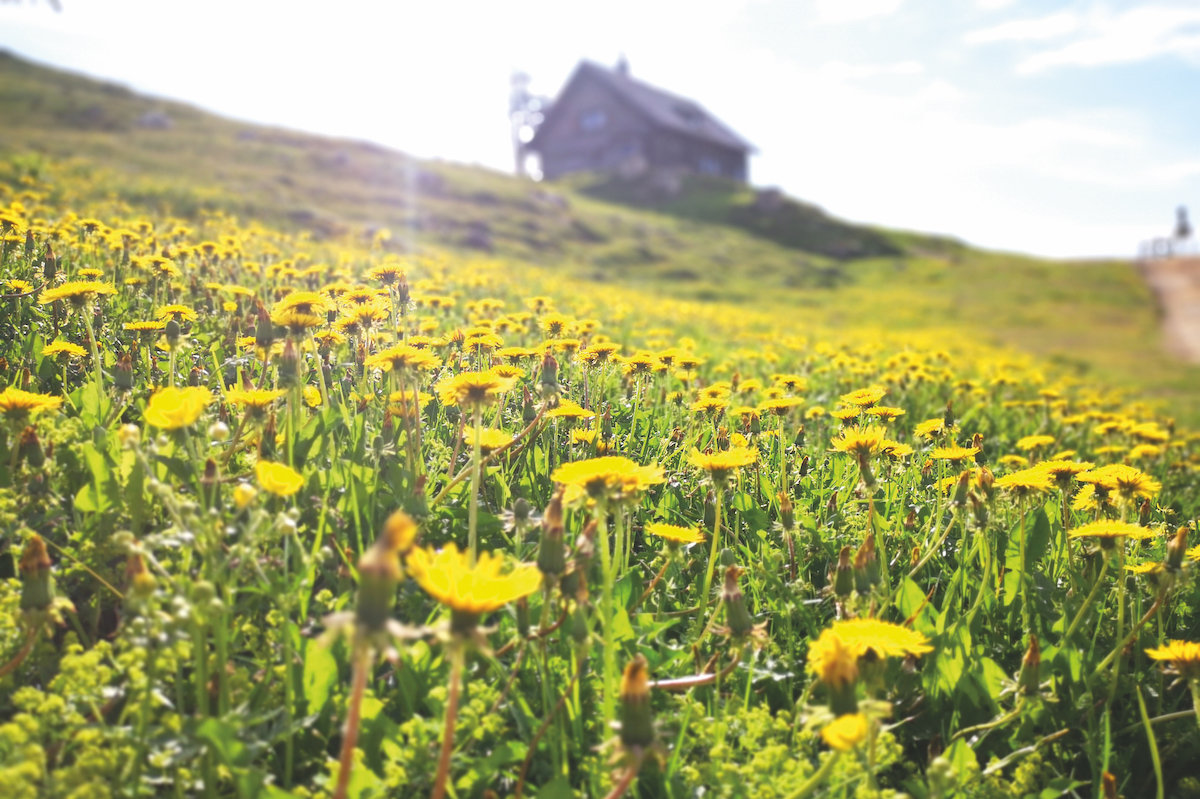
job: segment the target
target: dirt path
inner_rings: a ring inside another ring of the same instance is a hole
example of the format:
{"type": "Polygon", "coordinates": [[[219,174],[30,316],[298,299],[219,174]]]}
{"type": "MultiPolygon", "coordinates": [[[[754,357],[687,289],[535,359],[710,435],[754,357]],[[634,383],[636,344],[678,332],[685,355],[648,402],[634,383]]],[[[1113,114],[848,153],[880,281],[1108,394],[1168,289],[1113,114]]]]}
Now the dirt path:
{"type": "Polygon", "coordinates": [[[1155,294],[1160,308],[1165,343],[1168,350],[1178,357],[1192,363],[1200,363],[1200,257],[1151,259],[1140,263],[1142,274],[1155,294]]]}

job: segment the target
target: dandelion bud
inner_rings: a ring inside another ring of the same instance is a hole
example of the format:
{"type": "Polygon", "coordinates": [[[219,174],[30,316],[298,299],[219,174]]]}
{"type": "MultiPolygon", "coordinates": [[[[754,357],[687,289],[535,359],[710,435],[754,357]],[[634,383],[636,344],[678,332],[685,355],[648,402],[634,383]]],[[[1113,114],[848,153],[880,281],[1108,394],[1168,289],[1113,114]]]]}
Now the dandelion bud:
{"type": "Polygon", "coordinates": [[[974,461],[977,465],[982,466],[987,462],[987,457],[984,448],[984,436],[980,433],[976,433],[973,437],[973,446],[977,448],[977,451],[974,456],[974,461]]]}
{"type": "Polygon", "coordinates": [[[164,335],[169,346],[173,348],[177,346],[180,337],[182,333],[182,329],[180,324],[175,318],[171,318],[166,323],[164,329],[164,335]]]}
{"type": "Polygon", "coordinates": [[[22,584],[20,603],[20,609],[30,611],[44,610],[50,607],[54,600],[55,590],[51,575],[52,564],[43,540],[38,534],[32,534],[26,543],[19,560],[19,572],[22,584]]]}
{"type": "Polygon", "coordinates": [[[621,683],[619,696],[621,704],[620,717],[620,738],[623,745],[630,748],[639,748],[649,746],[654,740],[653,716],[651,711],[647,661],[643,655],[639,654],[625,668],[621,683]]]}
{"type": "Polygon", "coordinates": [[[273,413],[265,422],[259,440],[259,460],[273,461],[275,454],[276,425],[273,413]]]}
{"type": "Polygon", "coordinates": [[[1119,799],[1119,795],[1117,785],[1117,779],[1112,773],[1105,771],[1102,775],[1102,791],[1103,799],[1119,799]]]}
{"type": "Polygon", "coordinates": [[[841,599],[848,597],[854,589],[854,576],[851,564],[851,550],[850,546],[844,546],[840,552],[834,579],[834,593],[841,599]]]}
{"type": "Polygon", "coordinates": [[[754,624],[746,604],[744,595],[739,586],[738,579],[744,570],[735,565],[731,565],[726,569],[722,596],[726,611],[726,621],[730,634],[734,637],[743,637],[753,630],[754,624]]]}
{"type": "Polygon", "coordinates": [[[537,562],[539,568],[548,580],[556,578],[565,571],[564,529],[562,502],[564,490],[560,489],[554,496],[546,510],[542,524],[543,534],[537,562]]]}
{"type": "Polygon", "coordinates": [[[356,600],[355,619],[360,633],[369,634],[384,631],[389,618],[395,595],[395,587],[403,577],[400,561],[401,554],[411,548],[415,540],[417,531],[415,522],[403,511],[396,511],[389,517],[376,541],[360,558],[358,567],[360,582],[356,600]]]}
{"type": "Polygon", "coordinates": [[[406,312],[410,301],[411,293],[406,274],[401,272],[395,285],[397,297],[397,304],[403,316],[406,312]]]}
{"type": "Polygon", "coordinates": [[[795,525],[794,506],[789,496],[785,493],[780,493],[780,523],[784,530],[791,531],[795,525]]]}
{"type": "Polygon", "coordinates": [[[589,634],[587,618],[581,606],[576,604],[567,620],[567,631],[576,645],[580,645],[586,642],[589,634]]]}
{"type": "Polygon", "coordinates": [[[1142,503],[1139,508],[1138,524],[1143,527],[1148,525],[1152,507],[1149,499],[1145,499],[1142,503]]]}
{"type": "Polygon", "coordinates": [[[723,547],[719,555],[719,562],[721,567],[725,568],[736,565],[736,557],[732,550],[723,547]]]}
{"type": "Polygon", "coordinates": [[[944,425],[945,429],[948,430],[954,426],[956,422],[956,418],[953,411],[952,402],[947,402],[943,417],[944,425]]]}
{"type": "Polygon", "coordinates": [[[797,475],[802,478],[808,475],[810,470],[810,456],[806,454],[801,460],[797,475]]]}
{"type": "Polygon", "coordinates": [[[23,459],[32,468],[39,469],[45,464],[46,456],[34,427],[26,427],[19,437],[19,458],[23,459]]]}
{"type": "Polygon", "coordinates": [[[988,507],[983,497],[973,491],[969,495],[973,514],[976,520],[977,526],[981,529],[986,527],[988,520],[988,507]]]}
{"type": "Polygon", "coordinates": [[[610,410],[607,404],[601,417],[601,439],[606,442],[612,439],[613,435],[613,424],[610,410]]]}
{"type": "Polygon", "coordinates": [[[31,259],[33,256],[35,248],[35,241],[33,236],[32,229],[27,229],[24,244],[24,254],[26,259],[31,259]]]}
{"type": "Polygon", "coordinates": [[[140,553],[134,551],[127,559],[125,574],[127,583],[133,596],[139,599],[145,599],[152,594],[156,586],[156,580],[146,567],[144,559],[140,553]]]}
{"type": "Polygon", "coordinates": [[[297,384],[299,376],[299,356],[293,341],[289,339],[285,346],[279,362],[279,385],[290,388],[297,384]]]}
{"type": "Polygon", "coordinates": [[[530,632],[530,612],[527,597],[522,596],[515,602],[518,633],[521,638],[527,638],[530,632]]]}
{"type": "Polygon", "coordinates": [[[58,262],[50,244],[47,244],[43,267],[43,277],[47,282],[55,280],[57,273],[58,262]]]}
{"type": "Polygon", "coordinates": [[[915,509],[910,509],[903,522],[904,529],[910,531],[916,528],[916,513],[915,509]]]}
{"type": "Polygon", "coordinates": [[[118,357],[114,373],[114,383],[117,389],[121,391],[128,391],[132,389],[133,385],[133,361],[130,353],[123,353],[118,357]]]}
{"type": "Polygon", "coordinates": [[[951,505],[955,507],[961,507],[966,503],[968,488],[970,481],[971,475],[969,471],[963,471],[960,475],[957,481],[951,505]]]}
{"type": "Polygon", "coordinates": [[[994,487],[995,477],[991,470],[986,467],[981,467],[979,471],[978,480],[978,486],[982,489],[987,500],[990,501],[994,495],[994,487]]]}
{"type": "Polygon", "coordinates": [[[1028,649],[1024,656],[1018,678],[1019,690],[1026,695],[1033,695],[1037,693],[1039,685],[1039,672],[1041,661],[1039,643],[1036,635],[1031,635],[1028,649]]]}
{"type": "Polygon", "coordinates": [[[576,540],[575,545],[576,555],[577,559],[587,562],[592,558],[595,552],[595,540],[597,529],[597,523],[594,519],[587,524],[576,540]]]}
{"type": "Polygon", "coordinates": [[[539,383],[543,399],[548,399],[557,396],[560,390],[558,382],[558,363],[550,352],[546,352],[543,358],[540,378],[539,383]]]}
{"type": "Polygon", "coordinates": [[[1166,566],[1168,570],[1175,571],[1181,569],[1187,546],[1187,541],[1188,527],[1182,526],[1177,529],[1176,533],[1167,546],[1167,551],[1166,566]]]}
{"type": "Polygon", "coordinates": [[[874,536],[868,535],[856,553],[854,564],[854,572],[856,588],[860,594],[866,594],[880,581],[881,571],[874,536]]]}
{"type": "Polygon", "coordinates": [[[529,391],[527,387],[522,386],[523,395],[522,404],[522,416],[523,422],[527,425],[533,422],[536,417],[537,413],[529,391]]]}
{"type": "Polygon", "coordinates": [[[798,429],[793,439],[794,446],[798,449],[803,448],[805,444],[805,428],[802,424],[798,429]]]}

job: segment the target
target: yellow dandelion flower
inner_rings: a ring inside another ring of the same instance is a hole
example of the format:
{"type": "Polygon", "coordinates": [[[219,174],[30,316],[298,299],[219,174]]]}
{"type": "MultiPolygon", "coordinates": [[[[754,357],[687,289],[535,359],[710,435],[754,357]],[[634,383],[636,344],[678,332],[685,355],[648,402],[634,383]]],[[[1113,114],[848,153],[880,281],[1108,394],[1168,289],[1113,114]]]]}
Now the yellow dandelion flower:
{"type": "Polygon", "coordinates": [[[914,656],[931,652],[933,648],[923,634],[909,628],[875,619],[860,618],[833,622],[832,629],[849,648],[860,656],[872,653],[878,657],[893,657],[914,656]]]}
{"type": "Polygon", "coordinates": [[[1020,438],[1016,443],[1016,448],[1023,451],[1030,451],[1048,446],[1054,443],[1056,439],[1052,436],[1048,435],[1031,435],[1020,438]]]}
{"type": "Polygon", "coordinates": [[[847,428],[830,442],[834,451],[849,453],[861,458],[880,452],[883,444],[887,439],[885,430],[881,427],[874,426],[870,427],[863,427],[847,428]]]}
{"type": "Polygon", "coordinates": [[[267,461],[257,461],[255,471],[258,484],[266,491],[279,497],[288,497],[298,492],[305,482],[302,475],[285,464],[267,461]]]}
{"type": "Polygon", "coordinates": [[[864,408],[877,404],[887,393],[887,389],[880,386],[874,386],[869,388],[859,389],[843,395],[839,398],[843,404],[864,408]]]}
{"type": "Polygon", "coordinates": [[[930,457],[935,460],[945,460],[953,462],[959,462],[974,458],[979,451],[979,447],[965,447],[955,444],[934,448],[930,454],[930,457]]]}
{"type": "Polygon", "coordinates": [[[42,351],[43,357],[52,357],[63,355],[73,358],[81,358],[86,355],[86,351],[82,346],[69,342],[52,342],[44,347],[42,351]]]}
{"type": "Polygon", "coordinates": [[[618,499],[635,495],[651,486],[665,481],[663,470],[656,465],[643,466],[623,456],[604,456],[564,464],[558,467],[551,476],[553,482],[576,489],[595,499],[608,497],[618,499]]]}
{"type": "Polygon", "coordinates": [[[476,616],[490,612],[536,591],[541,587],[542,576],[536,564],[521,563],[510,566],[504,558],[487,552],[480,553],[476,564],[471,567],[469,553],[459,551],[454,543],[436,552],[430,548],[414,548],[407,557],[408,570],[415,581],[432,597],[456,612],[476,616]]]}
{"type": "Polygon", "coordinates": [[[671,542],[688,544],[704,542],[705,534],[697,528],[686,527],[656,522],[647,524],[644,529],[646,533],[665,539],[671,542]]]}
{"type": "Polygon", "coordinates": [[[1153,531],[1135,524],[1113,520],[1101,520],[1086,524],[1073,530],[1069,534],[1069,538],[1091,538],[1106,539],[1131,538],[1135,540],[1153,539],[1156,535],[1153,531]]]}
{"type": "Polygon", "coordinates": [[[404,372],[409,371],[429,371],[440,366],[442,361],[426,349],[420,349],[404,343],[394,345],[366,358],[365,365],[369,368],[378,368],[384,371],[404,372]]]}
{"type": "Polygon", "coordinates": [[[159,308],[157,314],[158,318],[164,322],[171,320],[178,322],[189,321],[195,321],[198,317],[197,312],[191,308],[187,306],[179,304],[173,304],[159,308]]]}
{"type": "MultiPolygon", "coordinates": [[[[492,428],[479,429],[481,451],[485,456],[512,443],[514,437],[510,433],[492,428]]],[[[471,444],[475,441],[476,429],[472,426],[467,426],[463,428],[462,438],[465,443],[471,444]]]]}
{"type": "Polygon", "coordinates": [[[828,414],[843,422],[847,422],[859,418],[862,414],[862,409],[855,406],[837,409],[828,414]]]}
{"type": "Polygon", "coordinates": [[[1151,498],[1161,490],[1161,484],[1143,471],[1125,464],[1110,464],[1078,475],[1077,479],[1081,482],[1093,484],[1115,492],[1128,501],[1136,498],[1151,498]]]}
{"type": "Polygon", "coordinates": [[[738,468],[751,465],[757,460],[757,451],[744,447],[732,447],[728,450],[706,453],[693,448],[689,461],[695,466],[709,473],[713,480],[718,483],[726,481],[738,468]]]}
{"type": "Polygon", "coordinates": [[[45,305],[61,300],[68,300],[76,307],[81,307],[95,297],[116,294],[116,288],[112,285],[91,281],[72,281],[53,288],[43,290],[38,300],[39,304],[45,305]]]}
{"type": "Polygon", "coordinates": [[[844,640],[832,629],[825,629],[815,641],[810,642],[808,650],[808,669],[819,677],[821,681],[832,688],[839,689],[853,683],[858,677],[858,658],[860,653],[848,646],[844,640]]]}
{"type": "Polygon", "coordinates": [[[58,409],[62,404],[63,398],[31,392],[9,387],[0,392],[0,413],[11,419],[21,420],[44,411],[58,409]]]}
{"type": "Polygon", "coordinates": [[[595,417],[595,413],[570,400],[563,399],[559,401],[558,406],[546,413],[546,417],[573,420],[591,419],[595,417]]]}
{"type": "Polygon", "coordinates": [[[277,400],[286,394],[285,390],[250,389],[246,390],[236,389],[227,392],[227,398],[230,403],[240,406],[252,411],[261,413],[270,407],[277,400]]]}
{"type": "Polygon", "coordinates": [[[878,419],[885,422],[891,421],[906,414],[905,410],[897,407],[879,406],[873,406],[866,409],[865,413],[878,419]]]}
{"type": "Polygon", "coordinates": [[[866,716],[861,713],[839,715],[835,720],[824,727],[820,733],[821,737],[831,748],[840,752],[847,752],[853,749],[866,738],[869,730],[869,722],[866,716]]]}
{"type": "Polygon", "coordinates": [[[212,393],[205,387],[188,387],[182,388],[168,387],[160,390],[151,396],[144,414],[145,421],[152,426],[168,430],[180,429],[194,424],[212,400],[212,393]]]}
{"type": "Polygon", "coordinates": [[[930,419],[920,423],[915,427],[913,433],[914,437],[931,439],[936,438],[946,432],[946,425],[944,419],[939,417],[939,418],[930,419]]]}
{"type": "Polygon", "coordinates": [[[1053,479],[1047,471],[1036,467],[1030,467],[998,478],[994,483],[994,487],[1010,491],[1019,497],[1050,490],[1054,487],[1053,479]]]}
{"type": "Polygon", "coordinates": [[[1171,640],[1168,644],[1162,647],[1145,650],[1147,655],[1156,660],[1169,662],[1184,676],[1192,679],[1200,678],[1200,642],[1195,642],[1179,640],[1171,640]]]}
{"type": "Polygon", "coordinates": [[[781,397],[779,398],[766,400],[759,404],[757,410],[762,413],[772,413],[778,416],[785,416],[794,408],[798,407],[803,404],[803,400],[796,397],[781,397]]]}
{"type": "Polygon", "coordinates": [[[483,372],[464,372],[441,382],[438,387],[439,396],[444,404],[454,406],[480,407],[492,404],[505,392],[512,388],[513,379],[502,377],[490,371],[483,372]]]}

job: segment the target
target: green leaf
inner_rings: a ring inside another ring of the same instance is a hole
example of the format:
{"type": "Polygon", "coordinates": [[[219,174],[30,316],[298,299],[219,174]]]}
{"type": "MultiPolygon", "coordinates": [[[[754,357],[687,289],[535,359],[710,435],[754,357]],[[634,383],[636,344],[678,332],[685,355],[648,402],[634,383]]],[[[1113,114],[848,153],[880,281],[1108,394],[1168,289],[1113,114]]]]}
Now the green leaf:
{"type": "Polygon", "coordinates": [[[332,688],[336,683],[339,675],[337,662],[327,647],[312,639],[306,639],[302,680],[303,690],[307,705],[307,713],[312,714],[320,712],[328,701],[332,688]]]}
{"type": "Polygon", "coordinates": [[[559,776],[542,787],[536,795],[536,799],[571,799],[574,795],[569,780],[563,776],[559,776]]]}

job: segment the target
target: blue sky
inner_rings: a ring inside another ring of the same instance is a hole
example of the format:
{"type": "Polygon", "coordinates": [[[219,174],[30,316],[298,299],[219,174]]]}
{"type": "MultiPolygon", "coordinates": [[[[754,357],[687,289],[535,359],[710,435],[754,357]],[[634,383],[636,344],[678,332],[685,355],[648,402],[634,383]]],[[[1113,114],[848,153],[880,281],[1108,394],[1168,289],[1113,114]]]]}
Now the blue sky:
{"type": "Polygon", "coordinates": [[[1054,256],[1131,255],[1142,239],[1169,234],[1176,205],[1187,204],[1200,216],[1200,2],[1193,0],[1126,2],[1079,0],[611,0],[602,3],[520,0],[505,2],[368,2],[208,0],[65,0],[58,14],[43,0],[0,4],[0,46],[40,61],[112,79],[152,94],[179,99],[237,118],[375,141],[421,156],[511,169],[506,110],[509,74],[522,68],[540,93],[555,94],[581,57],[611,64],[624,52],[636,77],[697,100],[760,148],[751,162],[752,182],[776,186],[850,220],[955,235],[980,246],[1054,256]]]}

